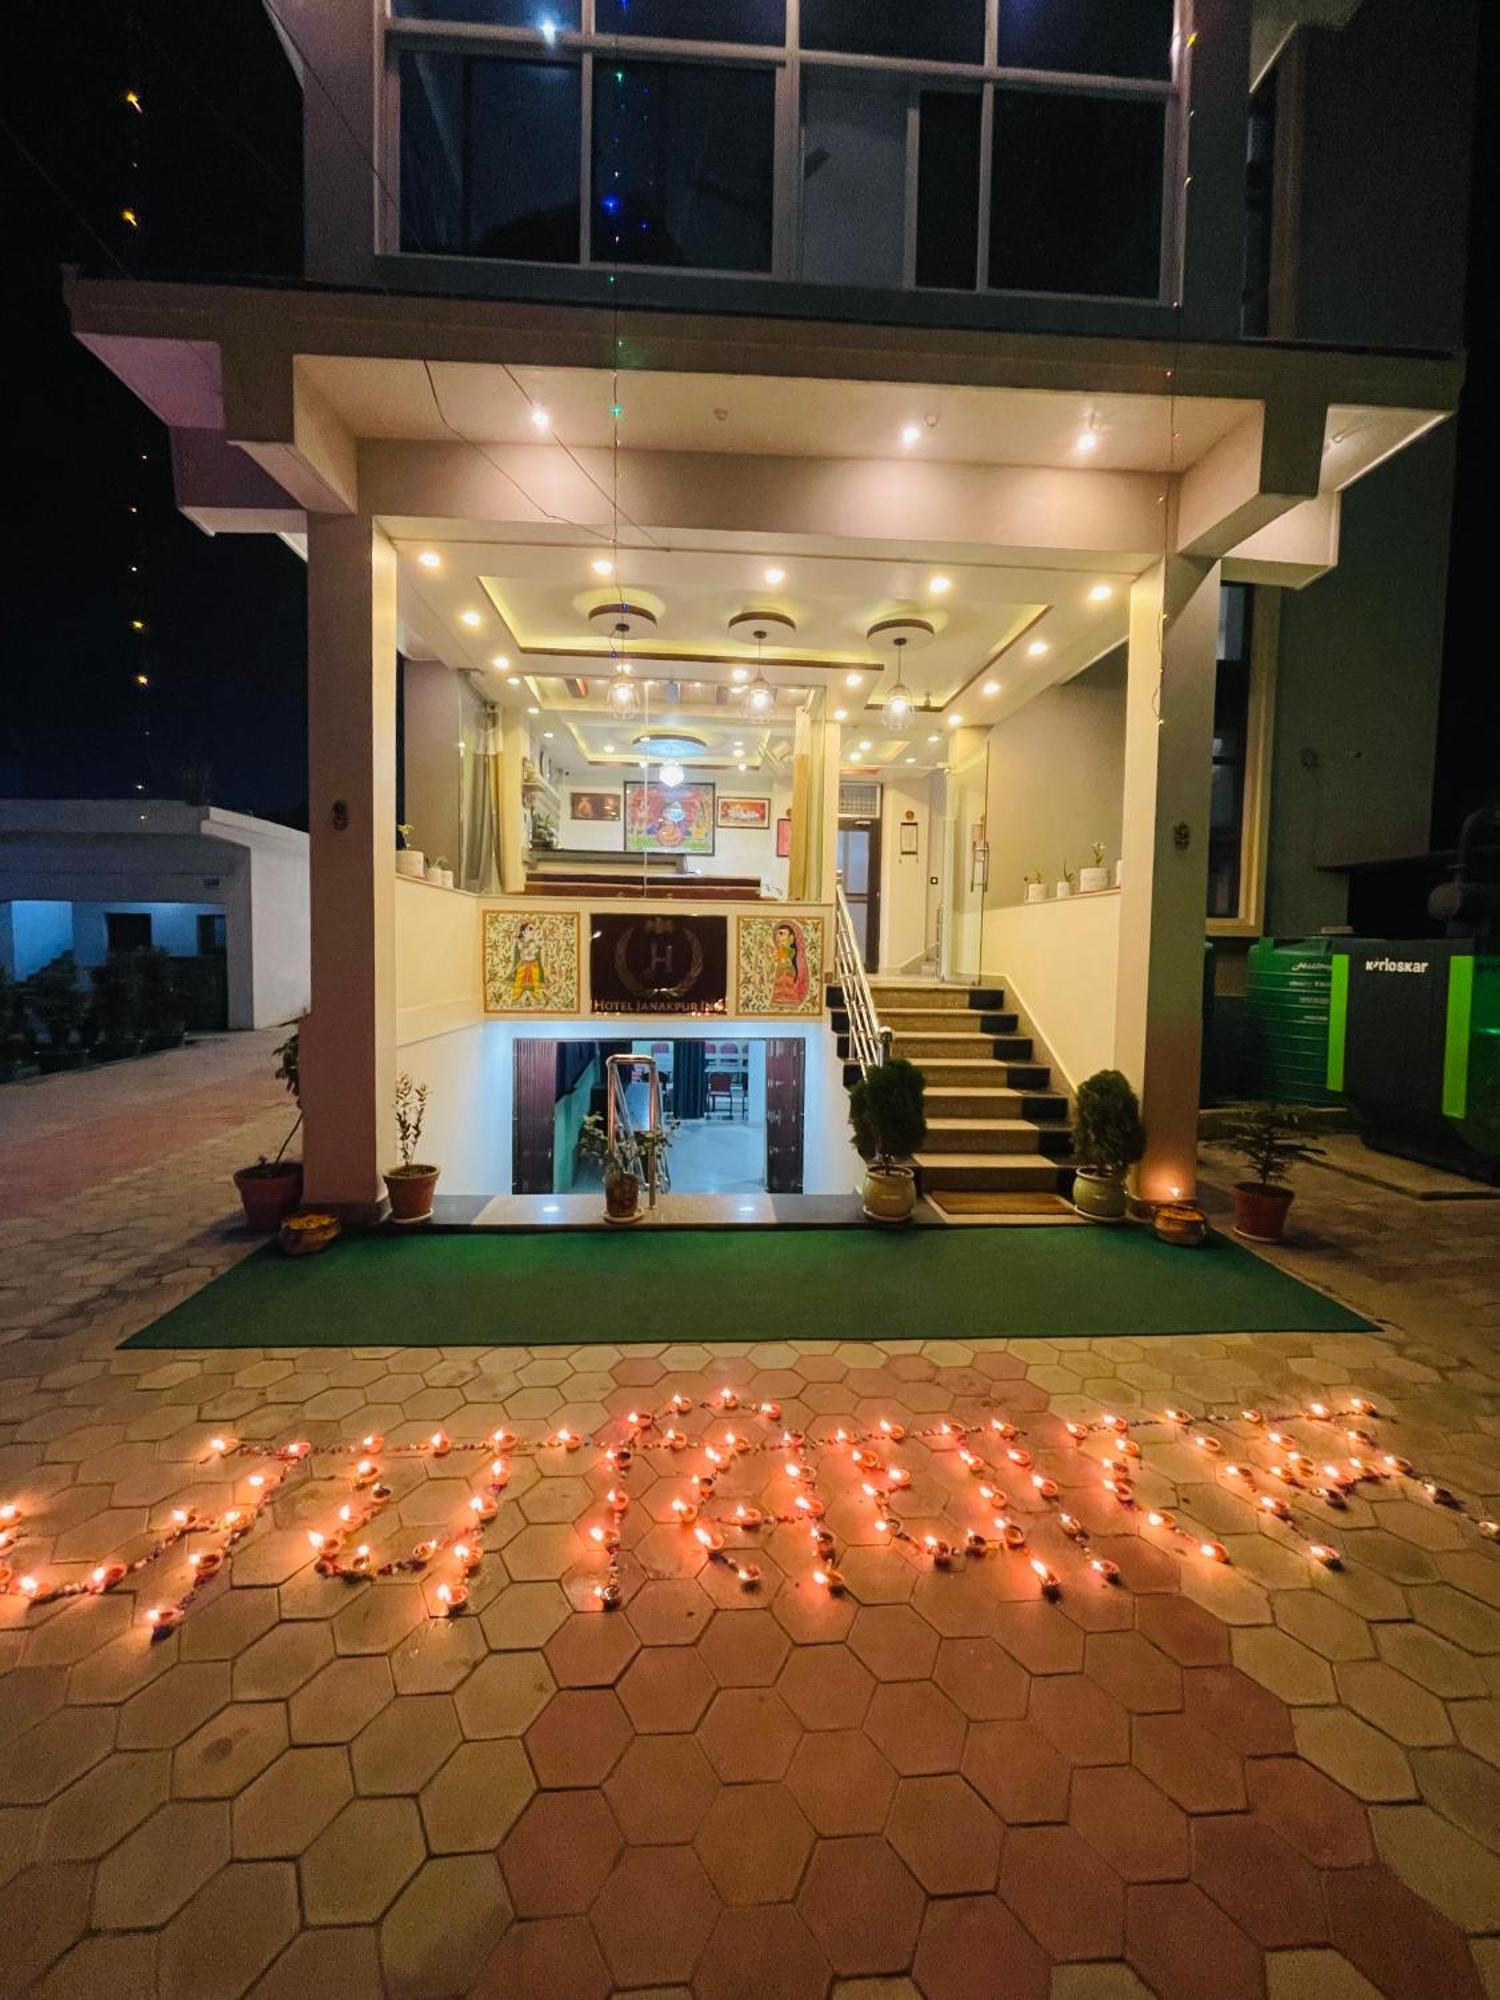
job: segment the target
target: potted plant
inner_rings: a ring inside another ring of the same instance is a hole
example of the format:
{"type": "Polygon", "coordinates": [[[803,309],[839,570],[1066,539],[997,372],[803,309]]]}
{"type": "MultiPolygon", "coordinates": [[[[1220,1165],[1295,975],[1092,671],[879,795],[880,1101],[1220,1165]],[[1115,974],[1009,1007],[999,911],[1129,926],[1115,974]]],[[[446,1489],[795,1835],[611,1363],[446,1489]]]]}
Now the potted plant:
{"type": "Polygon", "coordinates": [[[401,1073],[396,1080],[394,1101],[400,1159],[399,1165],[384,1174],[393,1220],[404,1223],[430,1220],[440,1168],[416,1161],[429,1093],[428,1085],[416,1083],[408,1073],[401,1073]]]}
{"type": "Polygon", "coordinates": [[[1234,1232],[1254,1242],[1280,1242],[1294,1191],[1285,1184],[1294,1163],[1323,1156],[1320,1149],[1304,1141],[1299,1114],[1283,1106],[1264,1102],[1250,1107],[1226,1130],[1225,1143],[1252,1170],[1255,1179],[1237,1183],[1232,1190],[1234,1232]]]}
{"type": "Polygon", "coordinates": [[[924,1079],[920,1070],[902,1058],[890,1058],[866,1071],[850,1092],[850,1112],[855,1144],[868,1169],[861,1188],[862,1210],[873,1220],[896,1223],[909,1220],[916,1203],[915,1170],[902,1163],[920,1148],[926,1136],[924,1079]]]}
{"type": "Polygon", "coordinates": [[[32,1063],[34,1054],[34,1039],[24,993],[21,987],[0,966],[0,1081],[13,1079],[32,1063]]]}
{"type": "Polygon", "coordinates": [[[612,1224],[634,1223],[643,1215],[639,1203],[642,1173],[656,1164],[658,1185],[663,1181],[662,1166],[676,1125],[630,1133],[628,1143],[617,1133],[612,1141],[602,1115],[592,1112],[583,1120],[578,1139],[578,1154],[601,1163],[606,1205],[605,1220],[612,1224]]]}
{"type": "Polygon", "coordinates": [[[1074,1145],[1079,1164],[1073,1184],[1073,1204],[1078,1213],[1094,1220],[1116,1222],[1126,1216],[1125,1174],[1145,1151],[1146,1133],[1135,1091],[1121,1072],[1111,1069],[1097,1072],[1081,1083],[1076,1094],[1074,1145]]]}
{"type": "Polygon", "coordinates": [[[1081,893],[1096,893],[1109,887],[1109,871],[1105,864],[1105,845],[1101,842],[1094,842],[1092,846],[1092,865],[1081,869],[1079,876],[1079,888],[1081,893]]]}
{"type": "Polygon", "coordinates": [[[138,985],[139,1010],[144,1052],[151,1053],[182,1046],[185,1034],[184,1008],[176,986],[171,958],[164,949],[153,947],[138,951],[134,956],[138,985]]]}
{"type": "Polygon", "coordinates": [[[424,877],[425,857],[422,851],[413,845],[414,826],[406,823],[399,823],[396,829],[399,842],[396,853],[396,867],[398,875],[420,880],[424,877]]]}
{"type": "Polygon", "coordinates": [[[1059,900],[1071,897],[1075,882],[1075,875],[1065,860],[1060,878],[1056,884],[1055,895],[1059,900]]]}
{"type": "Polygon", "coordinates": [[[34,972],[25,985],[26,999],[46,1033],[48,1042],[37,1050],[38,1065],[43,1075],[81,1067],[86,1056],[79,1036],[85,1012],[85,998],[78,985],[73,954],[68,950],[34,972]]]}
{"type": "Polygon", "coordinates": [[[444,886],[448,875],[448,867],[445,857],[438,856],[426,862],[424,871],[426,880],[430,883],[439,886],[444,886]]]}
{"type": "Polygon", "coordinates": [[[279,1228],[285,1217],[301,1203],[303,1172],[301,1159],[285,1160],[286,1149],[303,1121],[300,1103],[300,1037],[297,1027],[276,1051],[278,1061],[274,1074],[284,1085],[298,1108],[297,1117],[273,1160],[262,1156],[255,1165],[237,1171],[233,1178],[244,1209],[247,1226],[252,1230],[267,1234],[279,1228]]]}
{"type": "Polygon", "coordinates": [[[95,1037],[91,1052],[97,1062],[109,1062],[139,1055],[143,1046],[140,1025],[140,988],[134,953],[112,953],[103,963],[91,969],[95,1037]]]}
{"type": "Polygon", "coordinates": [[[1024,878],[1025,892],[1025,902],[1030,903],[1038,903],[1046,900],[1046,889],[1043,874],[1039,868],[1026,874],[1024,878]]]}

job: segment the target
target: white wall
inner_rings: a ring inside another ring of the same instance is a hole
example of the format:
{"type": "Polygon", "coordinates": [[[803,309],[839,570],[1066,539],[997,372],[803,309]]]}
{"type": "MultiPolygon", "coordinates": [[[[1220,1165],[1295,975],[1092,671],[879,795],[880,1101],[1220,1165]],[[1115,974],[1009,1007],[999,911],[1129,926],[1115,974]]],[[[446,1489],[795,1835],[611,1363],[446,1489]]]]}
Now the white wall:
{"type": "Polygon", "coordinates": [[[298,1019],[310,1005],[310,941],[309,874],[306,857],[254,848],[251,853],[249,905],[253,975],[253,1025],[259,1028],[298,1019]]]}
{"type": "MultiPolygon", "coordinates": [[[[787,893],[788,860],[775,854],[775,821],[790,811],[791,791],[787,785],[746,778],[740,786],[718,783],[718,796],[771,797],[770,824],[764,831],[715,827],[715,854],[684,856],[686,867],[705,876],[742,876],[766,880],[781,894],[787,893]]],[[[573,821],[569,816],[569,794],[573,791],[617,792],[623,801],[623,786],[586,777],[574,779],[564,775],[553,778],[562,803],[558,841],[562,848],[623,855],[624,821],[573,821]]]]}
{"type": "Polygon", "coordinates": [[[1003,984],[1030,1021],[1056,1065],[1055,1087],[1071,1090],[1097,1069],[1114,1066],[1120,906],[1119,891],[1109,891],[1039,904],[987,908],[983,920],[983,967],[985,983],[1003,984]]]}
{"type": "Polygon", "coordinates": [[[1040,868],[1050,894],[1066,863],[1074,872],[1091,863],[1091,843],[1103,842],[1108,866],[1120,855],[1125,730],[1124,652],[1121,648],[1071,680],[1043,691],[989,732],[986,822],[991,852],[986,906],[1023,901],[1025,874],[1040,868]]]}
{"type": "Polygon", "coordinates": [[[931,810],[932,779],[926,774],[908,779],[888,778],[882,788],[881,859],[880,970],[892,973],[915,967],[931,943],[928,876],[936,872],[931,810]],[[917,853],[913,856],[901,854],[900,828],[907,823],[917,827],[917,853]]]}

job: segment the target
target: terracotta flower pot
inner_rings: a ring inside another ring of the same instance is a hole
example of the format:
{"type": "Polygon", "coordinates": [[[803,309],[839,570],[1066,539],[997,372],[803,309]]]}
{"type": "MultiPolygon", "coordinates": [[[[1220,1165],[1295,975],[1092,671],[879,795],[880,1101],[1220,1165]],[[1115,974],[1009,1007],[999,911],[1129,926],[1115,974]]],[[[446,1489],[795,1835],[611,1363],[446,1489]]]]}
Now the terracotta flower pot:
{"type": "Polygon", "coordinates": [[[1092,1220],[1104,1222],[1116,1222],[1124,1219],[1128,1209],[1123,1181],[1117,1177],[1088,1169],[1079,1169],[1075,1175],[1072,1192],[1073,1205],[1078,1213],[1092,1220]]]}
{"type": "Polygon", "coordinates": [[[863,1212],[873,1220],[886,1223],[903,1223],[909,1220],[915,1207],[916,1196],[914,1172],[910,1168],[900,1167],[881,1169],[870,1167],[866,1173],[861,1190],[863,1212]]]}
{"type": "Polygon", "coordinates": [[[384,1176],[393,1220],[403,1222],[426,1220],[431,1216],[435,1189],[441,1169],[433,1166],[414,1164],[387,1172],[384,1176]]]}
{"type": "Polygon", "coordinates": [[[235,1172],[234,1181],[242,1202],[247,1224],[252,1231],[267,1233],[277,1230],[284,1219],[301,1201],[303,1173],[301,1161],[285,1161],[254,1166],[235,1172]]]}
{"type": "Polygon", "coordinates": [[[1282,1241],[1287,1212],[1293,1199],[1293,1191],[1287,1187],[1242,1183],[1232,1188],[1234,1232],[1249,1240],[1263,1242],[1282,1241]]]}

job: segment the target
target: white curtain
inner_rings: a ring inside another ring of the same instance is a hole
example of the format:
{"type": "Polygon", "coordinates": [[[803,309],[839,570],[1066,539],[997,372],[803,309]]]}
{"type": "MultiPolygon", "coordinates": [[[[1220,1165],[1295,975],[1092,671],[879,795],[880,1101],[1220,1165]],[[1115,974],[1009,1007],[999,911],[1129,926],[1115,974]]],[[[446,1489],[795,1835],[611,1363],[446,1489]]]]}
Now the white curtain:
{"type": "Polygon", "coordinates": [[[501,892],[499,811],[501,734],[499,712],[487,704],[478,713],[464,760],[462,868],[460,886],[476,894],[493,895],[501,892]]]}

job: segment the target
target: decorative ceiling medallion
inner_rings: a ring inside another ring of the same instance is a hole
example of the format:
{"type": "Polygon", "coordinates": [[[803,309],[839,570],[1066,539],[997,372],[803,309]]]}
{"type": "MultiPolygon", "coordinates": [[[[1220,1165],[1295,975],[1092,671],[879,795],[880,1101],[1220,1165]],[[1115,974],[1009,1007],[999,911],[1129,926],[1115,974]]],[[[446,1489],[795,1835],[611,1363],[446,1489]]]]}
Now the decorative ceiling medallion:
{"type": "Polygon", "coordinates": [[[797,627],[795,619],[783,611],[767,608],[755,608],[741,611],[731,616],[727,625],[728,631],[737,638],[754,637],[757,630],[763,631],[766,636],[795,634],[797,627]]]}
{"type": "Polygon", "coordinates": [[[613,637],[624,638],[637,637],[654,632],[657,625],[657,613],[644,603],[623,598],[614,598],[596,605],[589,610],[588,617],[591,626],[613,637]]]}
{"type": "Polygon", "coordinates": [[[868,628],[866,636],[868,643],[878,651],[914,651],[930,642],[935,635],[935,626],[930,620],[911,614],[897,614],[877,621],[868,628]]]}
{"type": "Polygon", "coordinates": [[[632,748],[653,758],[691,756],[706,750],[707,738],[684,733],[669,731],[644,731],[632,737],[632,748]]]}

